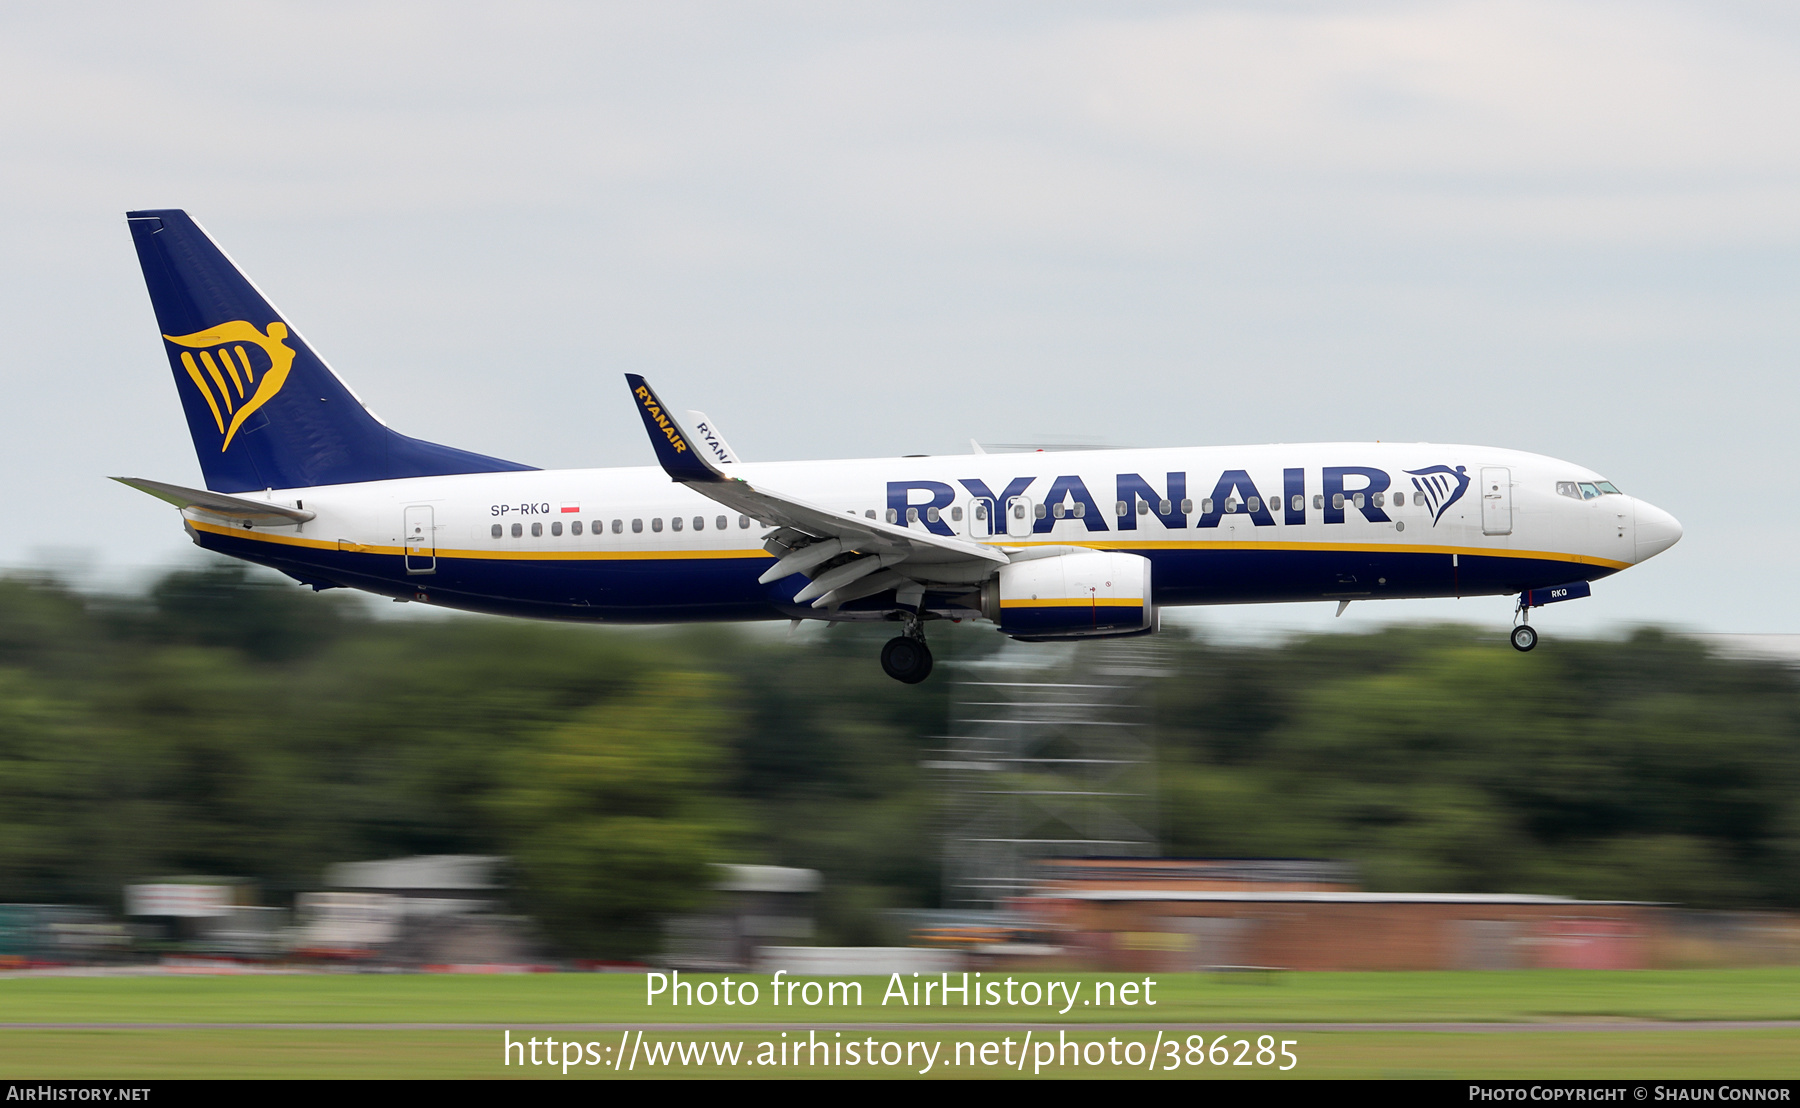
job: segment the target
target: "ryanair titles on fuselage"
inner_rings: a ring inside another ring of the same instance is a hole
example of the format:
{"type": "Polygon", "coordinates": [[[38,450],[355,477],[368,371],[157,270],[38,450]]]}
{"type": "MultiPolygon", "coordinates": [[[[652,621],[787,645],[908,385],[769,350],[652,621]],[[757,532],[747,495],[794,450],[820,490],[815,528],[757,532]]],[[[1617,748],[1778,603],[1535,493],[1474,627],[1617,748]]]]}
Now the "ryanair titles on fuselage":
{"type": "MultiPolygon", "coordinates": [[[[1187,519],[1199,507],[1194,528],[1218,528],[1227,515],[1237,515],[1257,526],[1275,526],[1277,511],[1285,524],[1305,523],[1309,511],[1317,511],[1325,524],[1343,524],[1354,511],[1373,524],[1393,521],[1383,507],[1395,480],[1387,471],[1372,466],[1324,466],[1317,471],[1317,481],[1309,484],[1305,468],[1283,468],[1280,488],[1265,492],[1245,469],[1225,469],[1197,503],[1191,498],[1186,471],[1164,471],[1158,483],[1137,472],[1116,474],[1111,492],[1112,510],[1106,510],[1080,475],[1057,475],[1037,503],[1049,509],[1032,523],[1033,533],[1050,533],[1059,520],[1072,518],[1094,532],[1138,529],[1141,501],[1165,527],[1188,527],[1187,519]]],[[[932,480],[888,481],[887,508],[904,520],[911,508],[928,529],[947,536],[955,534],[942,515],[959,499],[959,491],[948,482],[932,480]]],[[[1464,467],[1433,466],[1410,472],[1410,491],[1432,505],[1434,522],[1450,505],[1461,499],[1470,482],[1464,467]],[[1447,483],[1438,471],[1449,474],[1455,481],[1447,483]]],[[[1014,478],[997,491],[981,478],[957,478],[965,497],[990,503],[1001,513],[1044,478],[1030,476],[1014,478]]]]}

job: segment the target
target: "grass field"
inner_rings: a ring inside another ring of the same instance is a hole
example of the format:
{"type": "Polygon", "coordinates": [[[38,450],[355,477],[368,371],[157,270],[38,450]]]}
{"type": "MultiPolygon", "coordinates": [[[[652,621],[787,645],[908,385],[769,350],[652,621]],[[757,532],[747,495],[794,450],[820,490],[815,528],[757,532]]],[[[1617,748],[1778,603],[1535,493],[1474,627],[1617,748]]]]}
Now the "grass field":
{"type": "MultiPolygon", "coordinates": [[[[972,1053],[982,1042],[1023,1041],[1023,1031],[929,1026],[962,1023],[1030,1025],[1035,1043],[1062,1033],[1066,1042],[1135,1043],[1139,1064],[1069,1064],[1070,1047],[1043,1074],[1101,1077],[1150,1076],[1145,1052],[1161,1032],[1165,1065],[1171,1038],[1187,1059],[1164,1077],[1333,1076],[1736,1078],[1800,1077],[1800,1029],[1611,1030],[1498,1032],[1297,1030],[1272,1035],[1294,1042],[1299,1063],[1284,1075],[1270,1065],[1192,1066],[1185,1024],[1484,1022],[1517,1025],[1548,1022],[1800,1020],[1800,969],[1740,971],[1414,973],[1230,975],[1156,975],[1155,1007],[1076,1005],[1065,1014],[1041,1008],[882,1005],[886,979],[865,977],[862,1006],[775,1007],[767,976],[732,977],[759,983],[762,1002],[750,1007],[645,1005],[645,977],[625,974],[50,977],[0,978],[0,1024],[482,1024],[525,1029],[513,1039],[542,1036],[528,1025],[610,1024],[605,1030],[551,1032],[552,1038],[593,1042],[606,1065],[572,1065],[568,1078],[719,1074],[737,1076],[896,1076],[915,1073],[923,1066],[720,1066],[718,1062],[650,1064],[650,1055],[666,1042],[741,1044],[746,1063],[765,1041],[780,1049],[781,1030],[706,1030],[717,1022],[791,1026],[789,1037],[910,1042],[941,1045],[930,1076],[1010,1076],[1017,1069],[976,1063],[972,1053]],[[646,1028],[634,1069],[612,1068],[630,1039],[624,1027],[646,1028]],[[917,1030],[846,1030],[856,1023],[913,1025],[917,1030]],[[1091,1023],[1141,1025],[1133,1030],[1080,1030],[1091,1023]],[[959,1041],[970,1064],[950,1063],[959,1041]]],[[[219,1028],[29,1029],[0,1027],[0,1078],[561,1076],[555,1068],[502,1066],[502,1031],[450,1029],[219,1028]]],[[[1117,975],[1012,975],[1015,981],[1067,980],[1086,998],[1095,980],[1125,981],[1117,975]]],[[[1259,1030],[1228,1038],[1255,1044],[1259,1030]]]]}

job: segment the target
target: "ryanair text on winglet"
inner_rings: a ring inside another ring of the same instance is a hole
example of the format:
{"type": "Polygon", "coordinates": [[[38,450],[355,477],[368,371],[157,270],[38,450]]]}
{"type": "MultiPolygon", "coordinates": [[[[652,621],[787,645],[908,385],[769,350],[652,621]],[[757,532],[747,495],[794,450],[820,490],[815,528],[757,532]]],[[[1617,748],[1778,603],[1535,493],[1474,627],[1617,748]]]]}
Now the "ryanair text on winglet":
{"type": "Polygon", "coordinates": [[[640,397],[645,409],[667,437],[672,447],[678,452],[687,452],[687,445],[672,423],[664,414],[656,399],[646,386],[639,386],[633,391],[640,397]]]}

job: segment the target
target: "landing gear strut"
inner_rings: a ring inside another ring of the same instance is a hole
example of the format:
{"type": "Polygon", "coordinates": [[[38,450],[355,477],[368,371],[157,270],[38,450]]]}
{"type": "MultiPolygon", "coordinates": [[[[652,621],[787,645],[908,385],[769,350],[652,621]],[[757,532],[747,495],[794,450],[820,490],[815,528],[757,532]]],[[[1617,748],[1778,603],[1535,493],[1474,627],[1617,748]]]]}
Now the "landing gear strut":
{"type": "Polygon", "coordinates": [[[918,618],[909,618],[904,633],[888,641],[881,651],[881,663],[886,675],[905,683],[916,684],[925,680],[932,670],[933,660],[918,618]]]}
{"type": "Polygon", "coordinates": [[[1539,635],[1529,624],[1529,615],[1530,607],[1527,603],[1525,594],[1521,594],[1515,617],[1520,620],[1513,628],[1510,634],[1511,645],[1520,652],[1528,652],[1536,647],[1539,635]]]}

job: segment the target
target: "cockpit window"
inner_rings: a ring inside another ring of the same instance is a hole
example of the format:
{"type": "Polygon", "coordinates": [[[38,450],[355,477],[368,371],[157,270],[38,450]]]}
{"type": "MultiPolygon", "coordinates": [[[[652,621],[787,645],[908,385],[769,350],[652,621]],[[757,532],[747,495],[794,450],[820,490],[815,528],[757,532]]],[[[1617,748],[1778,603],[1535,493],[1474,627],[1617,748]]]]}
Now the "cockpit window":
{"type": "Polygon", "coordinates": [[[1601,495],[1600,491],[1595,484],[1587,482],[1581,482],[1579,485],[1583,499],[1594,499],[1601,495]]]}
{"type": "Polygon", "coordinates": [[[1582,499],[1578,484],[1572,481],[1560,481],[1556,483],[1556,494],[1578,500],[1582,499]]]}
{"type": "Polygon", "coordinates": [[[1621,491],[1609,481],[1601,481],[1596,483],[1599,491],[1604,494],[1622,495],[1621,491]]]}

